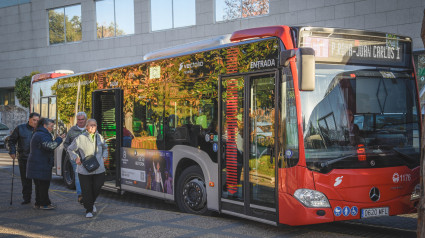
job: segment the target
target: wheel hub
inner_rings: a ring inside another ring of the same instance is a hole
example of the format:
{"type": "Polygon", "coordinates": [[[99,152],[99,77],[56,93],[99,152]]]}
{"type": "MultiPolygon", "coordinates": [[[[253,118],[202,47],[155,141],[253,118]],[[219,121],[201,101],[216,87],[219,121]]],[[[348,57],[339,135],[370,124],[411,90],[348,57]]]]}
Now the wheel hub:
{"type": "Polygon", "coordinates": [[[206,201],[206,194],[205,185],[203,181],[196,178],[192,180],[185,184],[183,191],[183,197],[185,202],[190,208],[195,210],[203,208],[206,201]]]}

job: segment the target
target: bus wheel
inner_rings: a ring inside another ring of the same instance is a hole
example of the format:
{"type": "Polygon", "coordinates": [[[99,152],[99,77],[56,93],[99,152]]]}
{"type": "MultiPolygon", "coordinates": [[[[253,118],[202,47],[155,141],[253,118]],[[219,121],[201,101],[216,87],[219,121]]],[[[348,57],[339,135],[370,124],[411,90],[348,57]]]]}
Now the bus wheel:
{"type": "Polygon", "coordinates": [[[208,212],[206,204],[207,199],[206,186],[204,181],[204,177],[201,170],[199,166],[191,166],[183,171],[178,180],[176,187],[177,187],[176,196],[177,204],[180,210],[184,212],[195,214],[207,214],[208,212]]]}
{"type": "Polygon", "coordinates": [[[75,187],[75,178],[74,180],[75,175],[72,164],[71,165],[70,159],[68,154],[67,154],[64,160],[62,168],[63,168],[62,174],[65,185],[70,189],[74,189],[75,187]]]}

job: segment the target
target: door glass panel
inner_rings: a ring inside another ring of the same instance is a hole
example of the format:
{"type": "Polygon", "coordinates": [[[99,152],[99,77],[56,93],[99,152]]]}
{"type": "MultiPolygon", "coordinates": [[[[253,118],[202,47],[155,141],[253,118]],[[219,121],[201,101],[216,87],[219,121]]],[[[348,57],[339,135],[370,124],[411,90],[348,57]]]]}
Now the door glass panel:
{"type": "Polygon", "coordinates": [[[275,164],[274,147],[275,143],[274,139],[275,135],[275,116],[274,97],[275,80],[274,75],[264,75],[251,78],[250,95],[249,127],[250,131],[249,172],[250,198],[251,204],[274,207],[275,201],[275,164]]]}
{"type": "Polygon", "coordinates": [[[41,98],[41,117],[46,118],[48,118],[48,99],[50,98],[46,97],[45,98],[41,98]]]}
{"type": "Polygon", "coordinates": [[[100,121],[98,121],[98,129],[105,141],[108,146],[108,158],[105,162],[106,176],[106,181],[115,179],[116,159],[116,136],[117,132],[116,112],[116,108],[115,93],[104,93],[99,96],[99,103],[95,106],[100,106],[100,121]]]}
{"type": "Polygon", "coordinates": [[[50,97],[49,110],[49,118],[53,120],[56,120],[56,97],[50,97]]]}
{"type": "Polygon", "coordinates": [[[223,159],[221,164],[222,168],[223,188],[222,194],[223,198],[243,200],[243,159],[243,145],[244,139],[243,130],[244,126],[243,121],[243,109],[244,95],[243,91],[244,87],[244,81],[243,77],[236,77],[223,79],[222,92],[222,125],[221,138],[223,147],[222,150],[222,157],[223,159]]]}

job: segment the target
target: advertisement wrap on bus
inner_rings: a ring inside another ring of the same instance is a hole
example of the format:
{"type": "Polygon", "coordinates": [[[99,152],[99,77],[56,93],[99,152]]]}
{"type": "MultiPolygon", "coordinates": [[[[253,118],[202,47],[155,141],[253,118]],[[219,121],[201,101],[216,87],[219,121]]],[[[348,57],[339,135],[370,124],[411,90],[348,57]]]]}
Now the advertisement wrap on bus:
{"type": "MultiPolygon", "coordinates": [[[[133,192],[175,202],[181,211],[196,214],[209,214],[210,210],[273,225],[302,225],[381,216],[389,216],[415,212],[419,197],[419,173],[421,126],[417,83],[412,60],[412,41],[410,37],[367,31],[312,27],[270,26],[237,31],[233,34],[147,53],[141,62],[84,73],[70,74],[40,74],[33,77],[31,96],[31,110],[56,121],[56,134],[66,133],[76,122],[76,112],[83,111],[98,122],[98,130],[108,143],[108,158],[105,163],[106,179],[103,188],[115,192],[133,192]]],[[[62,177],[68,188],[74,188],[74,174],[66,151],[61,145],[55,152],[54,172],[62,177]]]]}

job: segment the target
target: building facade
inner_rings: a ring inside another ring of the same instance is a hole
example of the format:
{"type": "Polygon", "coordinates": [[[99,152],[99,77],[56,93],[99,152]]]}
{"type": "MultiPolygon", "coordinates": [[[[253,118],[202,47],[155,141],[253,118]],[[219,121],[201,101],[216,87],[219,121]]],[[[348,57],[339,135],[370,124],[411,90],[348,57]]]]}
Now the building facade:
{"type": "Polygon", "coordinates": [[[144,54],[159,49],[231,33],[236,30],[264,26],[279,25],[316,26],[349,28],[382,31],[412,37],[417,69],[419,73],[421,86],[425,76],[425,63],[424,48],[420,36],[425,0],[1,0],[0,5],[0,105],[18,104],[14,94],[15,80],[34,71],[47,72],[62,69],[72,70],[77,73],[141,61],[144,54]]]}

